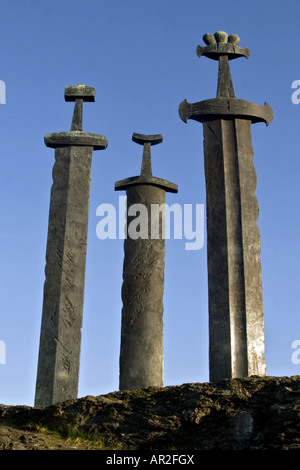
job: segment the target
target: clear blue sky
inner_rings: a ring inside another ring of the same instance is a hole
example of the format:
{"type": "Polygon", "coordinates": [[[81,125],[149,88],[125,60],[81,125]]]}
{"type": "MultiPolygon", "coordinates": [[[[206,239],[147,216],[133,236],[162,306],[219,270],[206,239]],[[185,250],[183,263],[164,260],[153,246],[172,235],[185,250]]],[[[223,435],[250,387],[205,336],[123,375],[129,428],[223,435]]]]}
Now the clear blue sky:
{"type": "MultiPolygon", "coordinates": [[[[166,196],[168,204],[205,204],[202,125],[192,121],[183,124],[178,115],[178,104],[185,99],[191,102],[216,97],[217,63],[195,55],[204,33],[222,30],[241,36],[240,47],[250,47],[250,58],[233,61],[231,67],[236,97],[262,105],[267,101],[274,110],[274,120],[269,127],[259,123],[252,126],[254,159],[257,175],[257,196],[260,208],[259,225],[262,244],[261,254],[263,281],[267,375],[300,375],[300,365],[292,362],[292,342],[300,340],[299,301],[300,274],[299,251],[300,229],[299,203],[300,199],[300,106],[292,103],[292,82],[300,79],[299,32],[300,3],[296,0],[272,0],[246,2],[157,0],[71,0],[2,0],[1,8],[0,49],[0,79],[6,83],[6,104],[0,105],[1,211],[0,228],[1,276],[0,315],[0,339],[6,346],[6,364],[0,364],[0,403],[33,405],[41,319],[48,217],[54,151],[44,146],[44,134],[70,129],[73,104],[64,102],[64,86],[82,83],[96,88],[96,102],[84,106],[84,130],[106,135],[109,143],[107,150],[94,153],[91,193],[79,396],[104,394],[118,389],[123,251],[123,240],[98,240],[96,233],[97,222],[96,209],[102,203],[118,204],[119,193],[114,191],[114,181],[139,174],[142,148],[131,141],[132,132],[164,135],[164,142],[152,150],[153,174],[178,184],[179,194],[166,196]]],[[[206,245],[199,251],[186,251],[184,240],[166,240],[165,296],[164,301],[164,385],[208,381],[208,317],[206,245]]]]}

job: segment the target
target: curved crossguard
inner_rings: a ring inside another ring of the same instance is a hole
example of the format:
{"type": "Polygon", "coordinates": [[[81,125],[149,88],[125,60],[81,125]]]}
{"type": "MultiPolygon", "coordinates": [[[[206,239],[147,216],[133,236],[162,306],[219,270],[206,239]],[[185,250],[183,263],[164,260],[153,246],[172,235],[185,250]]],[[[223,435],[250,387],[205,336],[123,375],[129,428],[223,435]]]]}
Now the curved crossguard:
{"type": "Polygon", "coordinates": [[[205,56],[211,59],[219,61],[217,97],[215,98],[191,104],[185,100],[180,103],[179,108],[179,114],[182,120],[186,122],[191,119],[201,122],[212,120],[217,117],[235,118],[237,117],[251,120],[251,122],[265,122],[268,126],[273,118],[273,111],[267,103],[261,106],[239,99],[235,97],[234,89],[229,65],[229,61],[241,57],[249,58],[250,52],[248,48],[240,48],[238,45],[240,41],[239,36],[235,34],[229,35],[223,31],[219,31],[214,34],[207,33],[203,37],[203,41],[208,45],[204,47],[198,46],[196,50],[198,57],[205,56]]]}
{"type": "Polygon", "coordinates": [[[65,88],[65,94],[64,94],[66,102],[73,101],[75,102],[74,110],[71,128],[71,131],[82,131],[83,106],[83,101],[90,102],[95,102],[95,88],[87,86],[82,84],[71,86],[65,88]]]}
{"type": "Polygon", "coordinates": [[[205,47],[198,46],[196,50],[198,57],[205,56],[211,59],[219,61],[218,88],[217,93],[217,97],[235,97],[229,64],[229,60],[235,59],[241,57],[249,58],[250,54],[249,48],[242,48],[238,47],[240,40],[239,36],[235,34],[229,35],[223,31],[219,31],[214,34],[215,35],[208,33],[203,36],[203,41],[208,45],[205,47]]]}
{"type": "Polygon", "coordinates": [[[153,135],[146,135],[135,133],[132,134],[132,140],[136,143],[143,145],[144,149],[143,150],[143,157],[141,171],[141,176],[152,176],[151,151],[151,145],[155,145],[160,143],[164,140],[161,134],[153,135]]]}

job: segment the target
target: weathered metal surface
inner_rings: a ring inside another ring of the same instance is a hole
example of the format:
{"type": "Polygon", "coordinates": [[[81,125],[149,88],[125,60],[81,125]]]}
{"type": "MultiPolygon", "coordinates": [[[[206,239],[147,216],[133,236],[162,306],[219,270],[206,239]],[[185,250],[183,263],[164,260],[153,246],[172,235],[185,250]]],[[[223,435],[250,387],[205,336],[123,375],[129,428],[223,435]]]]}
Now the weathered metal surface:
{"type": "Polygon", "coordinates": [[[255,193],[257,180],[253,160],[253,152],[251,138],[251,123],[264,122],[269,125],[273,118],[273,112],[269,105],[259,106],[235,97],[229,65],[229,60],[241,57],[249,57],[249,49],[242,49],[237,46],[240,38],[236,35],[229,36],[223,31],[213,34],[208,34],[203,37],[208,47],[197,46],[197,54],[219,61],[217,98],[190,104],[185,100],[180,104],[179,113],[184,123],[191,119],[203,123],[206,190],[209,310],[209,361],[210,381],[216,381],[230,377],[242,377],[250,375],[265,376],[266,368],[264,357],[264,329],[260,250],[260,235],[257,225],[258,205],[255,193]]]}
{"type": "MultiPolygon", "coordinates": [[[[45,137],[45,142],[47,146],[55,148],[55,163],[53,169],[53,183],[51,191],[46,258],[43,307],[35,400],[35,406],[47,406],[70,399],[77,398],[79,372],[85,275],[91,172],[93,150],[107,147],[107,141],[105,137],[80,131],[72,130],[68,132],[51,134],[45,137]]],[[[82,115],[79,108],[75,106],[72,127],[81,127],[82,121],[82,115]]]]}
{"type": "Polygon", "coordinates": [[[166,191],[177,192],[177,185],[152,176],[150,146],[162,142],[162,135],[146,136],[138,134],[133,134],[133,141],[143,145],[144,147],[141,175],[118,182],[114,185],[116,190],[126,190],[127,198],[127,236],[124,242],[124,255],[122,297],[123,304],[122,315],[120,358],[120,379],[119,384],[120,390],[142,388],[150,386],[163,386],[163,304],[164,282],[165,242],[163,235],[165,195],[166,191]],[[136,220],[137,211],[139,212],[140,235],[130,229],[136,220]],[[153,204],[160,208],[160,217],[155,217],[152,211],[153,204]]]}

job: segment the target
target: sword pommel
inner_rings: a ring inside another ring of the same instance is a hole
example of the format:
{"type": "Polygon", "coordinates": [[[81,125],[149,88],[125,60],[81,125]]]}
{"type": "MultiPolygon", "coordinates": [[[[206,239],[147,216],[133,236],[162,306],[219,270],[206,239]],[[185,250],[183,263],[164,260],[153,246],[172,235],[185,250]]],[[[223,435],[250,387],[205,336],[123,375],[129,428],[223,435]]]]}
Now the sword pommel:
{"type": "Polygon", "coordinates": [[[72,122],[71,129],[73,131],[82,131],[83,104],[83,102],[95,102],[95,88],[87,86],[82,84],[71,86],[65,88],[65,92],[64,94],[66,102],[75,102],[72,122]]]}
{"type": "Polygon", "coordinates": [[[132,138],[133,141],[138,144],[143,145],[147,143],[150,143],[150,145],[155,145],[160,143],[163,141],[163,137],[161,134],[151,135],[147,135],[135,133],[133,133],[132,138]]]}
{"type": "Polygon", "coordinates": [[[79,85],[70,86],[65,88],[64,97],[65,95],[65,101],[68,102],[72,101],[76,101],[76,99],[81,99],[86,102],[94,102],[95,100],[95,88],[87,86],[82,84],[77,84],[79,85]]]}
{"type": "Polygon", "coordinates": [[[214,35],[210,33],[206,33],[203,37],[203,41],[208,45],[204,47],[198,45],[196,50],[198,57],[205,56],[214,60],[219,60],[219,57],[223,55],[227,55],[229,60],[235,59],[240,57],[244,57],[249,58],[250,54],[249,48],[242,48],[238,47],[240,40],[239,36],[235,34],[228,35],[225,31],[217,31],[214,35]]]}

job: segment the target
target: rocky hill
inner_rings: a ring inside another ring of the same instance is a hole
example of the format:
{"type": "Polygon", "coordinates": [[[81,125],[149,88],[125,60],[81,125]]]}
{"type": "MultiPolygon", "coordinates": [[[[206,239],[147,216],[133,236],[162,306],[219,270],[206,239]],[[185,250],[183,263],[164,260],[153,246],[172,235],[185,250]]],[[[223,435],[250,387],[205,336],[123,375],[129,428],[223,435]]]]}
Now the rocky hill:
{"type": "Polygon", "coordinates": [[[102,396],[90,396],[44,408],[0,405],[0,449],[7,450],[59,449],[98,450],[110,449],[117,450],[250,450],[265,450],[276,449],[300,450],[300,375],[290,377],[251,377],[240,379],[224,380],[217,384],[207,383],[193,383],[176,386],[110,393],[102,396]]]}

